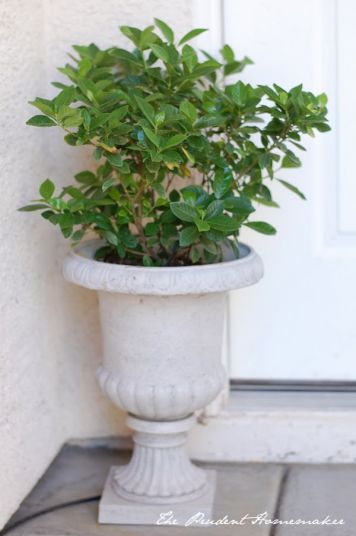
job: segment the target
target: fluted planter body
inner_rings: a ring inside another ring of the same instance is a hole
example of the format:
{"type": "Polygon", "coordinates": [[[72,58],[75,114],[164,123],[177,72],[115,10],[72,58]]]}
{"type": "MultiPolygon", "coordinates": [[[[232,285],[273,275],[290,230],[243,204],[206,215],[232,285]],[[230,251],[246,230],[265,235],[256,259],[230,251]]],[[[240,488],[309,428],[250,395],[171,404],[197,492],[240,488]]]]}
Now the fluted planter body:
{"type": "Polygon", "coordinates": [[[191,463],[184,448],[187,432],[194,422],[192,416],[195,411],[202,408],[215,398],[223,386],[225,373],[221,361],[222,339],[227,291],[256,283],[262,275],[262,263],[256,253],[246,246],[241,246],[242,258],[213,265],[172,268],[152,268],[117,265],[94,261],[93,256],[99,244],[94,241],[84,244],[67,256],[64,266],[64,274],[67,280],[98,291],[102,332],[102,364],[97,372],[101,387],[115,405],[130,413],[128,423],[134,430],[135,447],[132,459],[128,466],[118,468],[111,472],[110,485],[116,494],[127,501],[154,504],[173,504],[192,500],[206,492],[207,480],[205,472],[191,463]]]}

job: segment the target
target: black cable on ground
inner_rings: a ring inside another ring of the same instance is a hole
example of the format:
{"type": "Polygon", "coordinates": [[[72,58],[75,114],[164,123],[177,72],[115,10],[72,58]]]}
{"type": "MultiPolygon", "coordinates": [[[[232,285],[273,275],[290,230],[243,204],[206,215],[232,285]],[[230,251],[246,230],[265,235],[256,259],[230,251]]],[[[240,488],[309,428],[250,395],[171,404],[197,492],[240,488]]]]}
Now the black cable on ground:
{"type": "Polygon", "coordinates": [[[45,510],[39,511],[28,516],[18,521],[11,524],[11,521],[6,525],[2,531],[0,531],[0,536],[4,536],[11,531],[16,528],[36,518],[49,513],[65,508],[77,505],[98,501],[99,501],[102,496],[98,495],[96,496],[90,497],[66,503],[59,504],[49,508],[45,510]]]}
{"type": "MultiPolygon", "coordinates": [[[[275,508],[272,519],[279,519],[281,511],[282,503],[290,472],[290,466],[286,466],[284,469],[280,484],[277,498],[275,508]]],[[[278,525],[272,525],[270,530],[269,536],[277,536],[278,525]]]]}

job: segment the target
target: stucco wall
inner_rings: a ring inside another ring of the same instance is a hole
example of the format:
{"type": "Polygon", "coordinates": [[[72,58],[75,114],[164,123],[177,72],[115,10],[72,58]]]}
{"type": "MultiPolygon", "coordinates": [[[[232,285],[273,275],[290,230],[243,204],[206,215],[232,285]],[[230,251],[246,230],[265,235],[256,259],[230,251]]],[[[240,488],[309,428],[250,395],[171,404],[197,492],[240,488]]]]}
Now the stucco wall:
{"type": "Polygon", "coordinates": [[[89,152],[69,148],[62,141],[62,135],[52,129],[37,129],[23,125],[33,111],[27,102],[36,96],[50,96],[52,92],[49,82],[60,77],[55,68],[66,62],[66,54],[71,44],[94,41],[103,46],[116,42],[126,43],[117,30],[119,24],[143,25],[149,23],[154,15],[164,19],[182,34],[191,27],[190,0],[104,0],[0,0],[0,154],[1,188],[0,205],[1,311],[0,400],[0,529],[39,478],[64,441],[71,437],[83,437],[125,433],[122,415],[112,408],[98,389],[94,375],[100,353],[96,296],[88,291],[71,286],[63,281],[59,270],[66,246],[57,231],[36,215],[16,212],[16,208],[35,197],[39,182],[48,176],[58,182],[66,183],[75,172],[83,168],[89,152]]]}

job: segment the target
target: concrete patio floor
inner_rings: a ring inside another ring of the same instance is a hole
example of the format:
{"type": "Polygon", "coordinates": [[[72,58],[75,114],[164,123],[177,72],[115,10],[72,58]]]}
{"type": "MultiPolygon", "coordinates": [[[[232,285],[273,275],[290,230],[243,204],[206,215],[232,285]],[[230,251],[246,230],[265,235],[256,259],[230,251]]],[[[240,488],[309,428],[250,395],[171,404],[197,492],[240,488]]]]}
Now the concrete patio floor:
{"type": "Polygon", "coordinates": [[[63,448],[48,470],[0,535],[15,536],[129,536],[138,535],[157,536],[200,535],[275,536],[331,536],[336,535],[347,536],[356,535],[356,465],[311,465],[214,463],[198,465],[218,469],[218,481],[214,505],[214,521],[226,516],[230,520],[240,521],[247,515],[254,517],[267,513],[265,518],[278,520],[302,519],[306,521],[330,519],[343,520],[344,525],[267,525],[262,518],[252,520],[245,519],[244,524],[203,527],[131,526],[97,525],[98,501],[109,466],[127,462],[130,451],[119,451],[105,447],[85,448],[68,445],[63,448]]]}

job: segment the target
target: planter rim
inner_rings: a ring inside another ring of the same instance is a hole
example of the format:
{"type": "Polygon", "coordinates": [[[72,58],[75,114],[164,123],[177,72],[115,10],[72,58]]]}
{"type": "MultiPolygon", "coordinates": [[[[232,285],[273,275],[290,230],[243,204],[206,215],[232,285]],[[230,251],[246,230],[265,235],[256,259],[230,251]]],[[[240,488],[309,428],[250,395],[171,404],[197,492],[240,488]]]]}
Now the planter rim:
{"type": "Polygon", "coordinates": [[[259,281],[263,275],[263,265],[260,256],[249,246],[243,243],[239,244],[242,255],[239,259],[229,260],[214,264],[208,264],[196,266],[168,267],[146,267],[112,264],[94,260],[94,254],[97,248],[103,243],[99,240],[87,240],[71,250],[64,259],[63,268],[63,274],[66,280],[89,289],[125,294],[152,295],[159,295],[163,296],[189,294],[202,294],[214,292],[220,292],[249,286],[259,281]]]}

